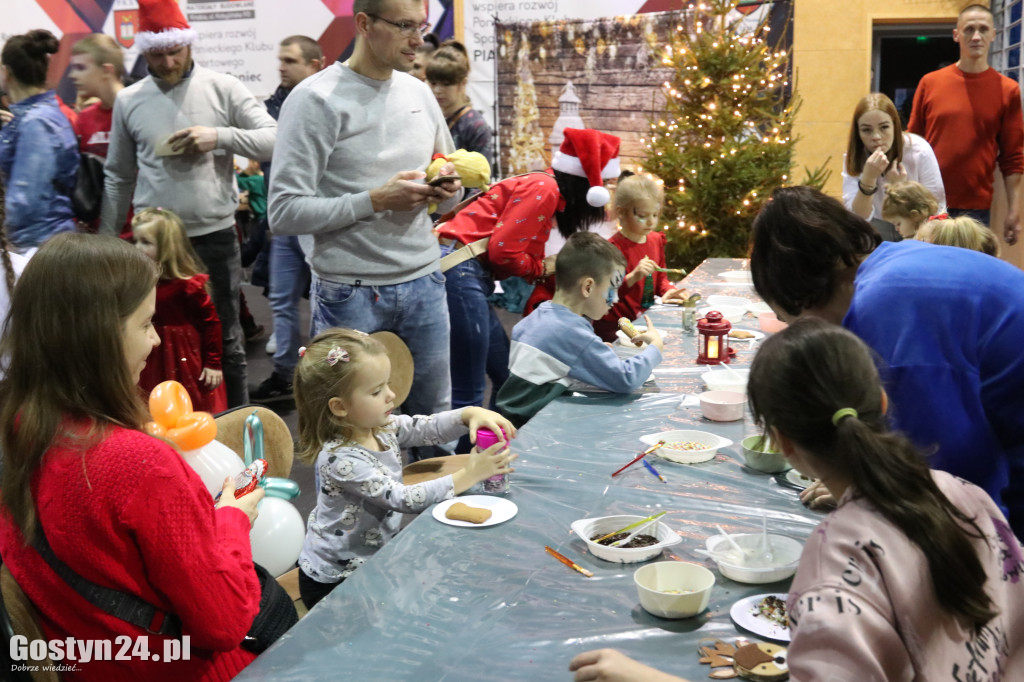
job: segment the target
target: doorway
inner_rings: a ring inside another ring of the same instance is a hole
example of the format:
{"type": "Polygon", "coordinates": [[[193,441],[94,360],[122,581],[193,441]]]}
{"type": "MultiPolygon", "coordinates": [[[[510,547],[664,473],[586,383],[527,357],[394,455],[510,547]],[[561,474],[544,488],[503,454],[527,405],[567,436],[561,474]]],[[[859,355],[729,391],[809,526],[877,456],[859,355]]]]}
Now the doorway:
{"type": "Polygon", "coordinates": [[[901,116],[903,127],[907,126],[917,85],[921,77],[925,74],[955,62],[959,56],[958,46],[951,37],[956,21],[951,21],[947,24],[933,24],[877,25],[873,29],[872,76],[872,91],[886,94],[894,103],[901,116]]]}

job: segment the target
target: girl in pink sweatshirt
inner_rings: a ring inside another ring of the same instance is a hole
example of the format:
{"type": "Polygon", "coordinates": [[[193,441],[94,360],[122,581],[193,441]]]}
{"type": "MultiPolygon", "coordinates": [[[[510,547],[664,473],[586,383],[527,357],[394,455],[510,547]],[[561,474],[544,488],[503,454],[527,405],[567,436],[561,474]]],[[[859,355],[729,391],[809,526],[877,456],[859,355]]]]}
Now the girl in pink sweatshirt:
{"type": "MultiPolygon", "coordinates": [[[[787,602],[792,638],[788,653],[790,680],[844,682],[935,680],[966,681],[1024,680],[1024,552],[996,504],[982,489],[948,474],[928,469],[927,461],[902,435],[889,431],[885,414],[888,403],[869,348],[852,333],[818,319],[800,320],[764,343],[751,368],[748,391],[752,412],[797,470],[820,478],[838,501],[838,508],[820,524],[807,541],[787,602]]],[[[675,680],[608,649],[579,655],[571,664],[578,680],[675,680]]]]}

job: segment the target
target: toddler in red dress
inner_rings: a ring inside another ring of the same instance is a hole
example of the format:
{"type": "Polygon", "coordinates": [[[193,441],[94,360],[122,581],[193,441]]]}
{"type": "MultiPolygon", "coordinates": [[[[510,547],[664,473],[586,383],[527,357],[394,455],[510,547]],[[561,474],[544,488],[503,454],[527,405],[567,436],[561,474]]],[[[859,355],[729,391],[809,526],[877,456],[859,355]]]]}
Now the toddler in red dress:
{"type": "Polygon", "coordinates": [[[221,365],[222,341],[221,323],[207,288],[209,276],[203,272],[200,260],[193,250],[181,219],[174,212],[160,208],[147,208],[135,215],[132,221],[132,233],[137,248],[159,265],[160,277],[157,287],[156,311],[153,322],[162,344],[152,350],[140,379],[140,385],[147,394],[158,384],[167,380],[175,380],[182,384],[188,392],[195,410],[216,414],[228,409],[221,365]]]}

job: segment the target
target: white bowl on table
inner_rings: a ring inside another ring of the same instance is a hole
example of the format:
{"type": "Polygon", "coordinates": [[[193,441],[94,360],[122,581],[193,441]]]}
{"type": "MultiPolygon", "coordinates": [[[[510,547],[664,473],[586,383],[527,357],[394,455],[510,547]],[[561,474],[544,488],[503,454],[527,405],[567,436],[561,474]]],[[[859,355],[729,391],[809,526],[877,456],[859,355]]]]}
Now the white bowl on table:
{"type": "Polygon", "coordinates": [[[704,318],[712,311],[716,311],[720,312],[725,320],[729,321],[733,325],[741,323],[747,310],[746,305],[719,305],[717,306],[706,306],[698,309],[697,314],[698,319],[704,318]]]}
{"type": "Polygon", "coordinates": [[[693,430],[671,430],[642,436],[640,440],[648,445],[654,446],[660,441],[664,441],[665,445],[652,452],[662,458],[676,463],[693,464],[711,460],[719,449],[732,445],[733,441],[708,432],[693,430]],[[697,448],[684,448],[670,447],[674,443],[699,443],[702,447],[697,448]]]}
{"type": "MultiPolygon", "coordinates": [[[[707,549],[722,575],[735,581],[750,584],[761,584],[775,582],[786,579],[796,573],[803,547],[801,542],[786,536],[768,533],[768,538],[773,556],[773,561],[768,565],[747,565],[748,562],[741,558],[734,558],[738,553],[723,534],[711,536],[706,539],[707,549]]],[[[757,556],[762,550],[762,533],[757,533],[731,535],[732,539],[744,550],[754,550],[756,563],[761,563],[757,556]]]]}
{"type": "Polygon", "coordinates": [[[698,395],[703,416],[711,421],[735,421],[743,418],[747,400],[745,393],[734,391],[708,391],[698,395]]]}
{"type": "Polygon", "coordinates": [[[602,536],[625,527],[647,517],[635,515],[617,515],[577,520],[571,524],[572,530],[585,542],[590,553],[599,559],[617,563],[634,563],[647,561],[659,555],[664,548],[680,543],[682,538],[659,520],[643,532],[658,538],[658,543],[647,547],[635,548],[613,547],[596,543],[590,538],[602,536]]]}
{"type": "Polygon", "coordinates": [[[645,565],[634,572],[634,582],[637,588],[641,606],[652,615],[669,619],[689,618],[700,614],[707,608],[715,581],[714,574],[704,567],[697,564],[674,561],[665,561],[645,565]]]}
{"type": "Polygon", "coordinates": [[[705,307],[714,308],[717,306],[740,307],[748,310],[753,304],[751,300],[747,298],[735,296],[721,295],[709,295],[704,301],[705,307]]]}
{"type": "Polygon", "coordinates": [[[701,375],[702,380],[709,391],[729,391],[742,393],[745,395],[747,391],[747,384],[749,377],[749,369],[733,369],[710,369],[701,375]]]}

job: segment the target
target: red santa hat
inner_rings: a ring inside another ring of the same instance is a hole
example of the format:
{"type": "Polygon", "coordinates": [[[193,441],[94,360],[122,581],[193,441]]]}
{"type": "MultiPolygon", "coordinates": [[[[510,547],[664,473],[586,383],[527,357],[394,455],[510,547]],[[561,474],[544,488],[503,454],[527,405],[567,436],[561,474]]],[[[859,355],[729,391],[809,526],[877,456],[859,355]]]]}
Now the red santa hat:
{"type": "Polygon", "coordinates": [[[141,51],[146,52],[190,45],[197,39],[197,33],[190,26],[182,13],[177,0],[138,0],[139,28],[135,36],[135,41],[141,51]]]}
{"type": "Polygon", "coordinates": [[[555,155],[551,165],[552,169],[576,176],[587,178],[591,186],[586,197],[588,204],[595,207],[602,207],[610,201],[610,194],[603,186],[603,180],[617,178],[620,172],[619,152],[620,138],[616,136],[591,129],[580,129],[566,128],[560,149],[555,155]]]}

